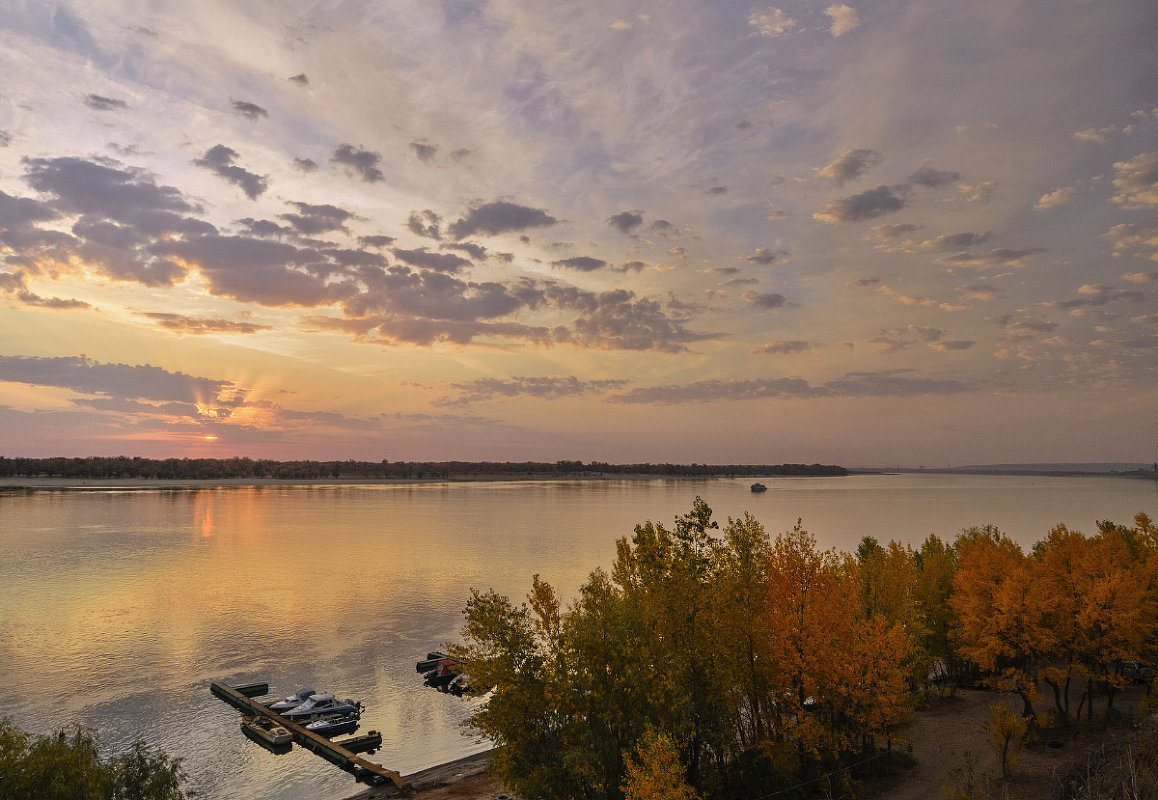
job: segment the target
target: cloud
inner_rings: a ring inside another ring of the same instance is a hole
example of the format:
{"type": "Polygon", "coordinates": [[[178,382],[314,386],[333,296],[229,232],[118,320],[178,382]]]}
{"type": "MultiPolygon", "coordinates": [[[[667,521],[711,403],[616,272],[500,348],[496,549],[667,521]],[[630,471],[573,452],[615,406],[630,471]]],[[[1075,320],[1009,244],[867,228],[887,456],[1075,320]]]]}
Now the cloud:
{"type": "Polygon", "coordinates": [[[436,240],[442,240],[442,227],[443,220],[441,216],[433,210],[428,209],[422,212],[412,211],[407,219],[407,229],[416,235],[436,240]]]}
{"type": "Polygon", "coordinates": [[[349,144],[341,144],[334,152],[331,157],[331,161],[346,168],[351,172],[361,177],[363,181],[372,183],[384,181],[384,175],[377,166],[380,161],[381,157],[378,153],[357,148],[349,144]]]}
{"type": "Polygon", "coordinates": [[[543,210],[520,205],[506,201],[496,201],[471,207],[465,216],[450,225],[448,231],[457,241],[479,233],[492,235],[553,225],[559,222],[543,210]]]}
{"type": "Polygon", "coordinates": [[[154,221],[173,221],[171,214],[202,211],[200,206],[191,203],[174,187],[157,185],[149,173],[129,167],[123,168],[117,162],[90,160],[74,157],[25,159],[27,183],[36,190],[56,195],[54,207],[61,211],[112,219],[156,233],[177,231],[177,228],[158,228],[150,223],[154,221]]]}
{"type": "Polygon", "coordinates": [[[779,378],[775,379],[761,379],[703,380],[690,383],[635,388],[621,393],[610,395],[607,399],[612,402],[627,404],[649,404],[666,405],[723,401],[738,401],[773,398],[793,398],[827,396],[831,393],[822,388],[812,387],[802,378],[779,378]]]}
{"type": "Polygon", "coordinates": [[[431,163],[440,149],[438,145],[417,140],[410,142],[409,147],[419,161],[425,164],[431,163]]]}
{"type": "Polygon", "coordinates": [[[304,159],[295,157],[292,163],[294,168],[304,173],[309,173],[316,172],[319,168],[317,163],[311,159],[307,158],[304,159]]]}
{"type": "Polygon", "coordinates": [[[880,164],[884,157],[873,149],[859,148],[850,150],[830,164],[819,170],[818,176],[835,181],[838,185],[842,185],[846,182],[857,178],[869,169],[880,164]]]}
{"type": "Polygon", "coordinates": [[[599,395],[624,386],[628,381],[619,379],[584,381],[574,376],[517,377],[509,379],[488,378],[450,384],[452,388],[461,392],[457,397],[444,397],[433,400],[432,405],[440,407],[463,406],[496,398],[529,397],[542,400],[550,400],[594,394],[599,395]]]}
{"type": "Polygon", "coordinates": [[[392,251],[397,259],[413,266],[445,273],[456,273],[460,270],[471,266],[471,262],[467,259],[450,253],[429,252],[426,247],[416,249],[396,249],[392,251]]]}
{"type": "Polygon", "coordinates": [[[1111,242],[1115,256],[1130,256],[1151,261],[1158,262],[1158,226],[1149,226],[1137,223],[1123,223],[1114,226],[1102,237],[1111,242]]]}
{"type": "Polygon", "coordinates": [[[930,343],[929,346],[933,349],[942,352],[946,352],[961,351],[969,349],[976,343],[970,340],[953,340],[951,341],[941,341],[930,343]]]}
{"type": "Polygon", "coordinates": [[[1022,267],[1027,259],[1038,253],[1045,252],[1044,248],[1028,248],[1022,249],[1000,248],[981,253],[961,253],[937,259],[938,263],[946,264],[952,266],[982,269],[997,267],[1022,267]]]}
{"type": "Polygon", "coordinates": [[[202,157],[192,161],[195,165],[210,170],[225,180],[240,187],[246,195],[252,200],[256,199],[267,190],[267,178],[248,171],[241,167],[235,165],[234,161],[238,156],[237,152],[221,143],[209,149],[202,157]]]}
{"type": "Polygon", "coordinates": [[[1073,187],[1065,187],[1047,193],[1041,196],[1033,208],[1040,210],[1044,210],[1053,208],[1073,202],[1076,198],[1076,189],[1073,187]]]}
{"type": "Polygon", "coordinates": [[[628,234],[635,228],[643,223],[642,211],[625,211],[614,215],[607,220],[608,224],[617,229],[622,233],[628,234]]]}
{"type": "Polygon", "coordinates": [[[207,282],[212,294],[272,307],[287,306],[310,307],[329,304],[344,299],[355,291],[348,283],[332,283],[305,270],[312,265],[325,265],[326,260],[322,253],[312,249],[300,249],[286,243],[246,237],[211,235],[187,240],[157,241],[150,248],[154,253],[179,259],[184,263],[196,265],[207,282]]]}
{"type": "Polygon", "coordinates": [[[124,101],[119,99],[111,98],[95,94],[89,94],[84,97],[84,104],[92,109],[100,111],[114,111],[127,109],[129,105],[124,101]]]}
{"type": "Polygon", "coordinates": [[[938,170],[927,166],[923,166],[909,176],[907,184],[935,188],[940,188],[961,180],[962,176],[957,172],[938,170]]]}
{"type": "Polygon", "coordinates": [[[687,384],[641,387],[608,396],[608,401],[629,404],[650,404],[665,405],[722,401],[737,401],[780,398],[870,397],[945,395],[963,393],[974,389],[973,385],[959,380],[910,377],[908,369],[877,372],[851,372],[840,378],[815,387],[800,378],[709,380],[698,381],[687,384]]]}
{"type": "Polygon", "coordinates": [[[857,288],[876,287],[881,284],[881,278],[877,276],[870,276],[872,277],[861,278],[850,281],[845,284],[845,288],[857,288]]]}
{"type": "Polygon", "coordinates": [[[240,402],[241,391],[229,381],[197,377],[152,366],[100,363],[81,357],[38,357],[0,356],[0,381],[17,382],[37,386],[71,389],[85,394],[163,402],[178,402],[225,406],[235,405],[240,402]]]}
{"type": "Polygon", "coordinates": [[[770,310],[783,307],[787,304],[787,300],[783,295],[776,293],[754,292],[748,292],[743,295],[743,299],[755,308],[763,310],[770,310]]]}
{"type": "Polygon", "coordinates": [[[1114,125],[1110,125],[1099,129],[1091,128],[1074,133],[1073,137],[1083,141],[1104,143],[1108,135],[1118,132],[1118,127],[1114,125]]]}
{"type": "Polygon", "coordinates": [[[441,245],[443,249],[455,250],[465,252],[473,259],[477,261],[482,261],[486,260],[488,253],[488,249],[476,243],[450,243],[441,245]]]}
{"type": "Polygon", "coordinates": [[[969,299],[980,300],[990,300],[995,299],[1000,296],[998,290],[991,286],[981,285],[970,285],[968,286],[960,287],[959,291],[969,299]]]}
{"type": "Polygon", "coordinates": [[[962,232],[954,234],[943,234],[920,243],[919,248],[943,252],[962,249],[976,246],[990,240],[992,236],[991,232],[987,231],[980,234],[969,232],[962,232]]]}
{"type": "Polygon", "coordinates": [[[231,104],[232,109],[235,113],[253,121],[263,118],[267,118],[268,114],[267,110],[260,106],[250,102],[234,100],[231,104]]]}
{"type": "Polygon", "coordinates": [[[1065,301],[1051,301],[1043,303],[1042,306],[1060,308],[1067,310],[1102,306],[1116,302],[1144,302],[1147,298],[1143,292],[1134,290],[1121,290],[1101,284],[1088,284],[1079,287],[1078,293],[1080,297],[1065,301]]]}
{"type": "Polygon", "coordinates": [[[0,147],[7,147],[11,145],[12,139],[12,135],[8,131],[4,130],[0,130],[0,147]]]}
{"type": "Polygon", "coordinates": [[[786,33],[798,25],[780,9],[770,7],[762,11],[753,11],[748,20],[749,27],[755,27],[762,36],[776,37],[786,33]]]}
{"type": "Polygon", "coordinates": [[[252,334],[267,330],[272,330],[271,326],[214,318],[198,317],[165,312],[134,312],[139,316],[152,320],[160,327],[178,334],[187,334],[200,335],[221,333],[234,334],[252,334]]]}
{"type": "Polygon", "coordinates": [[[46,298],[33,292],[27,288],[25,274],[21,272],[10,273],[0,272],[0,294],[27,305],[52,310],[82,310],[92,308],[89,303],[74,299],[68,299],[53,297],[46,298]]]}
{"type": "Polygon", "coordinates": [[[395,237],[384,235],[367,235],[358,238],[359,244],[364,247],[376,247],[380,248],[389,246],[396,241],[395,237]]]}
{"type": "Polygon", "coordinates": [[[820,221],[843,223],[865,221],[897,212],[906,206],[909,200],[909,190],[904,184],[892,186],[880,185],[874,188],[858,194],[830,201],[822,210],[813,214],[813,218],[820,221]]]}
{"type": "Polygon", "coordinates": [[[859,17],[855,9],[846,5],[831,5],[824,12],[832,21],[830,29],[833,37],[839,37],[857,28],[860,23],[859,17]]]}
{"type": "Polygon", "coordinates": [[[776,341],[765,344],[749,353],[753,355],[798,355],[811,352],[812,348],[808,342],[804,341],[776,341]]]}
{"type": "Polygon", "coordinates": [[[301,234],[310,236],[333,231],[346,231],[345,223],[354,218],[354,214],[344,209],[328,204],[321,204],[315,205],[302,202],[290,201],[290,205],[296,206],[298,213],[285,213],[278,216],[287,221],[301,234]]]}
{"type": "Polygon", "coordinates": [[[586,256],[578,256],[561,260],[551,262],[552,266],[572,269],[583,272],[588,272],[597,270],[607,266],[607,262],[603,260],[586,256]]]}
{"type": "Polygon", "coordinates": [[[1005,323],[1005,330],[1006,334],[1013,338],[1026,338],[1051,333],[1058,327],[1056,323],[1045,321],[1019,321],[1005,323]]]}
{"type": "Polygon", "coordinates": [[[308,77],[305,73],[299,73],[299,74],[292,76],[287,80],[301,86],[309,86],[310,84],[308,77]]]}
{"type": "Polygon", "coordinates": [[[758,264],[764,267],[774,267],[791,263],[792,259],[788,257],[788,250],[770,250],[766,247],[759,247],[752,255],[744,257],[744,260],[752,264],[758,264]]]}
{"type": "Polygon", "coordinates": [[[1158,151],[1140,154],[1128,161],[1114,163],[1115,177],[1113,182],[1119,191],[1111,200],[1127,209],[1134,210],[1141,210],[1158,205],[1158,151]]]}
{"type": "Polygon", "coordinates": [[[722,195],[728,193],[728,186],[718,185],[704,190],[704,194],[709,195],[722,195]]]}

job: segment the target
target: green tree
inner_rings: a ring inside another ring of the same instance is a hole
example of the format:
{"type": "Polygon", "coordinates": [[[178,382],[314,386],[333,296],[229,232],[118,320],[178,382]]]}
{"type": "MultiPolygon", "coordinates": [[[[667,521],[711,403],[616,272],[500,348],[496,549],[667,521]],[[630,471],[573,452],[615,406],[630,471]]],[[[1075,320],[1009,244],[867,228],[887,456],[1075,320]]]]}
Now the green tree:
{"type": "Polygon", "coordinates": [[[109,758],[101,757],[95,733],[79,727],[70,734],[62,730],[55,735],[34,736],[21,731],[6,718],[0,720],[0,800],[140,800],[182,800],[185,796],[181,787],[186,778],[179,758],[172,758],[138,740],[127,753],[109,758]]]}

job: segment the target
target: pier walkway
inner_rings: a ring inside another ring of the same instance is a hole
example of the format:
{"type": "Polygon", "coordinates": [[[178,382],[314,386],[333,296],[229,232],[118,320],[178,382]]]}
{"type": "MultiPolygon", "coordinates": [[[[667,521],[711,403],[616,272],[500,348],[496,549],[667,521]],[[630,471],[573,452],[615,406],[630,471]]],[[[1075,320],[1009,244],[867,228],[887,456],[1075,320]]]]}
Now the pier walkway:
{"type": "Polygon", "coordinates": [[[375,777],[391,781],[402,791],[409,791],[411,787],[399,773],[368,761],[341,746],[340,741],[332,741],[274,712],[251,698],[269,693],[267,684],[252,684],[234,687],[215,681],[210,684],[210,691],[219,699],[249,715],[266,717],[289,730],[295,743],[351,773],[357,778],[373,781],[375,777]]]}

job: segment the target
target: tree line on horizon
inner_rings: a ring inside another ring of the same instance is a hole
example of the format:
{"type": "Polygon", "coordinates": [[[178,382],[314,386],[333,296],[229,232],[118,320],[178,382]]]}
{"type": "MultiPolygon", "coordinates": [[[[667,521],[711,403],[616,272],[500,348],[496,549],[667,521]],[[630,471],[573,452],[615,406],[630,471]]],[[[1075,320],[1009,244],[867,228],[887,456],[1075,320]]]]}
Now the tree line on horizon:
{"type": "Polygon", "coordinates": [[[99,479],[125,478],[166,480],[185,479],[282,479],[293,480],[350,479],[440,479],[495,476],[666,475],[685,477],[760,476],[845,476],[849,471],[841,466],[816,464],[730,465],[651,463],[617,464],[595,461],[562,460],[554,462],[486,462],[450,461],[432,462],[335,460],[331,461],[296,460],[288,461],[242,458],[184,458],[154,459],[138,457],[89,457],[11,458],[0,456],[0,477],[99,479]]]}
{"type": "Polygon", "coordinates": [[[869,764],[903,761],[895,746],[919,704],[961,682],[987,685],[1022,699],[1022,726],[1041,719],[1063,726],[1104,699],[1107,716],[1126,681],[1121,663],[1158,657],[1158,528],[1142,513],[1131,528],[1103,521],[1091,537],[1058,525],[1028,553],[994,526],[969,528],[949,544],[931,534],[919,548],[864,537],[854,554],[822,549],[801,525],[772,539],[749,513],[720,527],[698,497],[691,510],[670,528],[648,521],[619,541],[611,570],[596,569],[565,609],[548,583],[535,576],[525,602],[516,604],[493,591],[473,590],[465,609],[461,643],[450,648],[475,686],[490,691],[464,724],[497,744],[491,761],[498,777],[519,796],[561,800],[678,800],[809,796],[817,790],[856,797],[869,764]],[[1054,704],[1047,714],[1036,707],[1046,686],[1054,704]]]}

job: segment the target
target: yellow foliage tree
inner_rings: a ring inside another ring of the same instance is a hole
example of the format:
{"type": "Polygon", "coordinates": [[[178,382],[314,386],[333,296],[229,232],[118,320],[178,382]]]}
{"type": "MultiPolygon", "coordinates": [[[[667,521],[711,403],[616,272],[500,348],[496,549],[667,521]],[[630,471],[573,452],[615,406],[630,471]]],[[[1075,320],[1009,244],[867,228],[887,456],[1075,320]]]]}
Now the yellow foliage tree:
{"type": "Polygon", "coordinates": [[[686,782],[684,768],[679,758],[678,748],[668,735],[653,728],[648,728],[641,739],[633,756],[626,756],[625,778],[622,788],[624,800],[697,800],[698,795],[686,782]]]}

